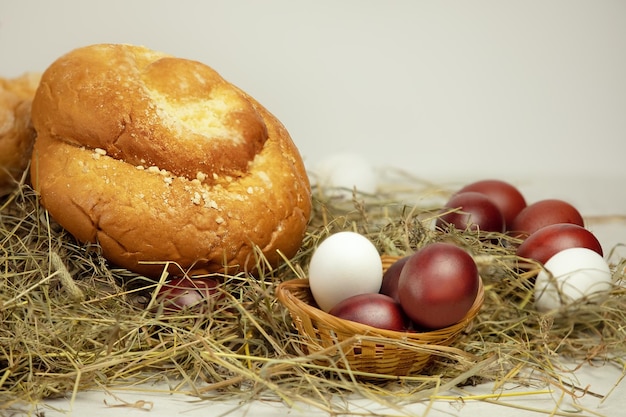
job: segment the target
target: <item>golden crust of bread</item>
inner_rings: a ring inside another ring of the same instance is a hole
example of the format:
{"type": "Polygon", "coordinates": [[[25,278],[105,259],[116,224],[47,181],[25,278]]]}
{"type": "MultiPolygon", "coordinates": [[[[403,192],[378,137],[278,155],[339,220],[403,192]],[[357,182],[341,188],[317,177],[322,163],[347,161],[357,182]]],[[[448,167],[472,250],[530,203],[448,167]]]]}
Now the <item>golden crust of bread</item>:
{"type": "Polygon", "coordinates": [[[37,73],[25,73],[15,78],[0,78],[0,197],[12,191],[18,183],[27,167],[35,137],[35,131],[31,123],[31,104],[41,76],[37,73]]]}
{"type": "Polygon", "coordinates": [[[175,58],[140,47],[128,45],[93,45],[70,52],[46,69],[34,100],[32,118],[37,134],[31,166],[31,178],[43,204],[57,221],[82,242],[99,242],[105,255],[112,263],[149,276],[161,274],[164,262],[170,262],[193,274],[216,272],[228,268],[252,268],[256,263],[254,248],[260,249],[271,264],[280,262],[280,252],[289,258],[299,249],[309,219],[311,207],[310,187],[302,159],[284,126],[257,101],[219,76],[212,68],[197,62],[175,58]]]}

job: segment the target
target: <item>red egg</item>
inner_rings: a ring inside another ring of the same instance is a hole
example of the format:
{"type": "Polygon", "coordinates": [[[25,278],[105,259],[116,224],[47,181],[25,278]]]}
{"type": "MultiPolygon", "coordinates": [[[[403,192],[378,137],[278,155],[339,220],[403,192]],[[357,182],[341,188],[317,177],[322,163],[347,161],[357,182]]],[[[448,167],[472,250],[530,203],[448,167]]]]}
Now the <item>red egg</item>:
{"type": "Polygon", "coordinates": [[[380,329],[398,331],[402,331],[406,328],[407,319],[399,304],[392,298],[386,295],[378,293],[365,293],[349,297],[341,301],[332,308],[328,313],[343,319],[356,322],[380,329]]]}
{"type": "Polygon", "coordinates": [[[571,223],[584,227],[584,220],[578,210],[571,204],[562,200],[556,199],[546,199],[535,202],[529,205],[525,208],[516,216],[510,229],[513,235],[522,238],[526,237],[543,227],[553,224],[564,223],[571,223]]]}
{"type": "Polygon", "coordinates": [[[504,232],[505,228],[504,218],[498,207],[484,194],[472,191],[454,194],[444,206],[443,213],[436,221],[436,228],[443,229],[449,224],[453,225],[456,229],[461,230],[467,229],[488,232],[504,232]],[[458,209],[453,212],[447,209],[458,209]]]}
{"type": "Polygon", "coordinates": [[[525,239],[516,251],[516,255],[523,258],[535,260],[543,265],[555,254],[563,250],[575,247],[580,247],[590,249],[602,256],[603,251],[600,243],[593,233],[580,225],[569,223],[558,223],[540,228],[525,239]]]}
{"type": "Polygon", "coordinates": [[[524,196],[515,186],[507,182],[495,179],[485,179],[467,185],[460,189],[458,193],[467,192],[478,192],[487,196],[500,210],[504,218],[505,226],[508,229],[519,212],[527,206],[524,196]]]}
{"type": "Polygon", "coordinates": [[[387,269],[383,275],[381,288],[379,292],[392,298],[399,303],[398,290],[398,282],[401,271],[409,256],[404,256],[406,257],[401,258],[396,261],[387,269]]]}
{"type": "Polygon", "coordinates": [[[463,249],[453,244],[447,243],[433,243],[419,250],[408,259],[401,272],[398,284],[398,289],[401,307],[406,314],[416,325],[431,329],[440,329],[451,325],[462,319],[471,308],[477,296],[480,282],[477,266],[472,257],[463,249]]]}
{"type": "Polygon", "coordinates": [[[161,287],[157,296],[157,301],[163,304],[164,311],[169,313],[176,312],[186,309],[196,309],[211,308],[219,294],[218,288],[219,284],[218,280],[211,278],[192,278],[186,277],[176,278],[166,283],[161,287]]]}

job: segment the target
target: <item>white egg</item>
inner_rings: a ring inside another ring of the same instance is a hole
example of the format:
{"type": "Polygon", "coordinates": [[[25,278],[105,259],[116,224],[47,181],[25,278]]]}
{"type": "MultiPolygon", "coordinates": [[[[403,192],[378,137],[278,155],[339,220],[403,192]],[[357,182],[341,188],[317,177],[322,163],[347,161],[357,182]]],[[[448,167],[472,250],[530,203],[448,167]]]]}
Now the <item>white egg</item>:
{"type": "Polygon", "coordinates": [[[570,306],[574,303],[581,300],[591,303],[599,303],[603,301],[612,288],[611,274],[610,267],[603,257],[593,250],[575,247],[563,250],[552,256],[544,265],[545,270],[540,271],[536,278],[534,293],[536,310],[543,312],[558,309],[564,306],[570,306]]]}
{"type": "Polygon", "coordinates": [[[338,153],[329,155],[322,159],[312,171],[311,176],[311,181],[321,187],[327,194],[338,197],[351,198],[354,187],[359,192],[371,194],[376,191],[377,183],[377,177],[373,165],[364,157],[358,154],[345,152],[347,153],[338,153]]]}
{"type": "Polygon", "coordinates": [[[325,311],[329,311],[339,302],[351,296],[366,293],[375,293],[379,292],[382,282],[383,271],[380,256],[374,244],[363,235],[353,232],[346,231],[333,234],[320,243],[313,254],[309,266],[309,285],[314,298],[320,308],[325,311]]]}

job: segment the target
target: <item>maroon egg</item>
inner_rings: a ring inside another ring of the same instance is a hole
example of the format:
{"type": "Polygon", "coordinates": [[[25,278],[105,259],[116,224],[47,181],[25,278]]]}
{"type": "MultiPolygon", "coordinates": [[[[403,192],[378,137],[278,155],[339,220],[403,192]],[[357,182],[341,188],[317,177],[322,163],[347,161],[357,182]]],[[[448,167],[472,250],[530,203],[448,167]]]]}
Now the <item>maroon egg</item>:
{"type": "Polygon", "coordinates": [[[406,256],[401,258],[396,261],[387,269],[383,275],[381,288],[379,292],[392,298],[399,303],[398,292],[398,282],[401,271],[409,256],[406,256]]]}
{"type": "Polygon", "coordinates": [[[406,314],[416,325],[431,329],[438,329],[450,326],[463,318],[471,308],[477,296],[480,282],[477,266],[472,257],[463,249],[453,244],[447,243],[434,243],[424,247],[410,257],[403,268],[399,279],[398,288],[401,307],[406,314]]]}
{"type": "Polygon", "coordinates": [[[554,224],[563,223],[571,223],[584,227],[584,221],[579,211],[572,205],[565,201],[557,199],[546,199],[535,202],[529,205],[525,208],[516,216],[510,229],[512,235],[522,238],[526,237],[543,227],[554,224]]]}
{"type": "Polygon", "coordinates": [[[531,259],[543,264],[555,254],[565,249],[576,247],[581,247],[593,250],[602,256],[603,251],[600,243],[594,234],[585,228],[579,225],[570,223],[558,223],[540,228],[525,239],[517,249],[516,255],[523,258],[531,259]]]}
{"type": "Polygon", "coordinates": [[[478,192],[487,196],[500,210],[504,219],[506,229],[509,229],[514,219],[527,205],[525,198],[518,188],[507,182],[495,179],[487,179],[475,182],[462,187],[458,193],[467,192],[478,192]]]}
{"type": "Polygon", "coordinates": [[[407,322],[406,316],[397,302],[392,298],[386,295],[378,293],[366,293],[353,296],[343,300],[334,306],[328,313],[343,319],[356,322],[380,329],[398,331],[402,331],[405,329],[407,322]]]}
{"type": "Polygon", "coordinates": [[[484,194],[470,191],[461,193],[454,194],[444,206],[443,214],[439,216],[436,222],[437,229],[445,229],[448,224],[453,225],[456,229],[461,230],[467,229],[488,232],[505,232],[505,227],[504,218],[498,207],[484,194]],[[453,211],[449,209],[458,209],[453,211]]]}
{"type": "Polygon", "coordinates": [[[211,308],[220,294],[218,288],[220,282],[216,279],[206,277],[200,278],[192,278],[186,277],[176,278],[162,285],[157,296],[157,301],[163,304],[164,311],[169,313],[176,312],[186,309],[198,309],[211,308]]]}

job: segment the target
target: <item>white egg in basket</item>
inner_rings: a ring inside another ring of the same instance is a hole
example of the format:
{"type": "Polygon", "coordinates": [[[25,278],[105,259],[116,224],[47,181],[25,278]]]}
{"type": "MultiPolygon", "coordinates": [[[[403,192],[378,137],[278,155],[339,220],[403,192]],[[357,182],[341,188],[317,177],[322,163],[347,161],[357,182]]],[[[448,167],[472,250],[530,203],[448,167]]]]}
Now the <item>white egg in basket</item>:
{"type": "Polygon", "coordinates": [[[382,284],[383,269],[381,259],[377,249],[369,239],[356,232],[345,231],[333,234],[323,240],[313,253],[309,266],[309,284],[313,297],[320,308],[327,312],[339,302],[351,296],[366,293],[378,293],[382,284]]]}

